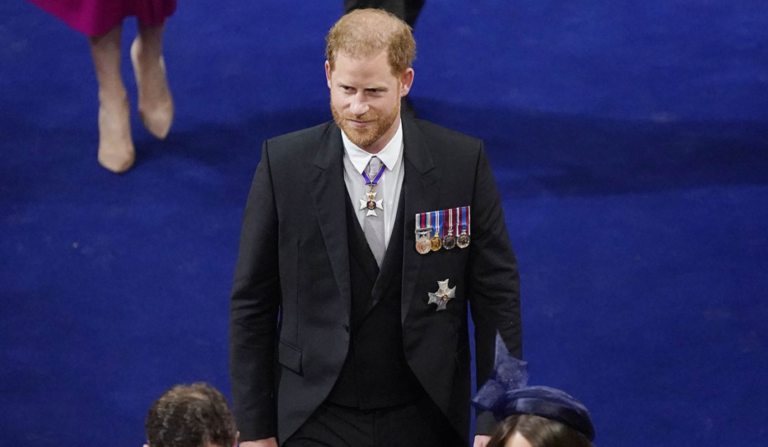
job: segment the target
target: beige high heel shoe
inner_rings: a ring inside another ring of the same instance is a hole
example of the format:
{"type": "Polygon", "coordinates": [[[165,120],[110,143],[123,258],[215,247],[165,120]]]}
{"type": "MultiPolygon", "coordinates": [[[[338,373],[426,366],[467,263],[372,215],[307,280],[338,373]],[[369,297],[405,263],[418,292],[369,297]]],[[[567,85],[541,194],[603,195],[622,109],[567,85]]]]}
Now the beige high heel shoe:
{"type": "Polygon", "coordinates": [[[161,85],[143,85],[141,77],[138,55],[138,36],[132,43],[130,51],[132,64],[139,93],[139,104],[138,108],[141,119],[146,129],[153,135],[159,139],[165,139],[173,122],[174,112],[174,103],[168,86],[164,59],[161,55],[159,62],[160,79],[152,79],[157,82],[161,85]]]}
{"type": "Polygon", "coordinates": [[[115,173],[122,173],[128,170],[135,162],[135,151],[131,136],[130,123],[130,110],[127,98],[115,110],[108,110],[104,103],[100,101],[98,121],[99,125],[99,137],[98,160],[103,167],[115,173]]]}

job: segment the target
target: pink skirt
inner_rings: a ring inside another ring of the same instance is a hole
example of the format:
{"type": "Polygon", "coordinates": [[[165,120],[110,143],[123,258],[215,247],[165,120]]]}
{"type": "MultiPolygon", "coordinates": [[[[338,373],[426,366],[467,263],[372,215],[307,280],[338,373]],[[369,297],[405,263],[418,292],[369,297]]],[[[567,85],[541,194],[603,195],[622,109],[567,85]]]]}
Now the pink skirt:
{"type": "Polygon", "coordinates": [[[119,24],[128,16],[136,16],[141,24],[152,26],[162,25],[174,12],[176,8],[176,0],[28,0],[32,3],[57,17],[74,29],[89,36],[97,36],[105,34],[119,24]]]}

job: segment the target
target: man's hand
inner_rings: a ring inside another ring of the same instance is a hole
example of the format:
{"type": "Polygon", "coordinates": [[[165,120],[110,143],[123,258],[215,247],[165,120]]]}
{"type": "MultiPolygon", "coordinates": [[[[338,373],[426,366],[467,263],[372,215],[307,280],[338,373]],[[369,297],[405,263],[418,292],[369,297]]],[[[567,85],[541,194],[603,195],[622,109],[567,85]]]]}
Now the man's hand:
{"type": "Polygon", "coordinates": [[[243,442],[238,445],[241,447],[278,447],[276,440],[277,439],[273,437],[271,438],[253,441],[249,441],[243,442]]]}
{"type": "Polygon", "coordinates": [[[490,436],[482,435],[475,435],[474,440],[473,447],[486,447],[489,442],[491,438],[490,436]]]}

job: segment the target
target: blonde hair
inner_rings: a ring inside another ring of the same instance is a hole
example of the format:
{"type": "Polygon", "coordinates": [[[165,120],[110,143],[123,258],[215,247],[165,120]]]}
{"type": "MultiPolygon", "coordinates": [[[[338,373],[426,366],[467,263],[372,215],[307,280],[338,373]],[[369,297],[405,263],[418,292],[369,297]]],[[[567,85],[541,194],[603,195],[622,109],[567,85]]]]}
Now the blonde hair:
{"type": "Polygon", "coordinates": [[[374,9],[358,9],[347,14],[335,23],[326,37],[326,56],[332,72],[335,67],[335,63],[338,53],[342,51],[353,57],[361,57],[374,56],[386,50],[390,67],[393,75],[398,76],[403,74],[407,69],[411,67],[416,57],[416,45],[410,26],[392,14],[382,10],[374,9]]]}

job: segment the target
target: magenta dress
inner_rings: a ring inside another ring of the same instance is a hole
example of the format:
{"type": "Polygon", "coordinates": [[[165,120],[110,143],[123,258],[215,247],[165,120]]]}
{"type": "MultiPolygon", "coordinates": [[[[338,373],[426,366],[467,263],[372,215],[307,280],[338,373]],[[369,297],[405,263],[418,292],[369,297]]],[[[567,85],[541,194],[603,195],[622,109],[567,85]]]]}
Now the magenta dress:
{"type": "Polygon", "coordinates": [[[174,13],[176,6],[176,0],[28,0],[57,17],[76,30],[90,36],[96,36],[103,35],[122,22],[125,17],[136,16],[141,24],[152,26],[161,25],[174,13]]]}

